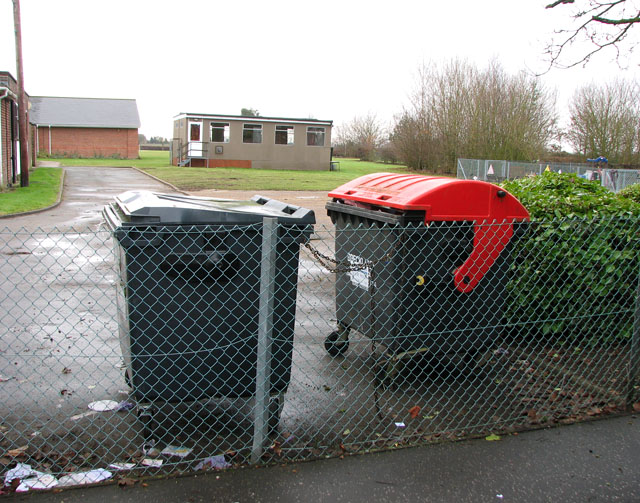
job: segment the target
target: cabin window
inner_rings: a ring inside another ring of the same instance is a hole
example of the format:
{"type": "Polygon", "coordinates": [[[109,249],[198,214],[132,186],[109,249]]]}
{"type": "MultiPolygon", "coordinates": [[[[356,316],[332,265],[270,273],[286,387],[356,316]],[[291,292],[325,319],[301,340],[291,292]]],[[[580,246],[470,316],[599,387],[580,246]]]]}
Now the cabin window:
{"type": "Polygon", "coordinates": [[[275,136],[275,144],[286,145],[294,145],[294,127],[287,125],[276,125],[275,136]]]}
{"type": "Polygon", "coordinates": [[[243,124],[243,143],[262,143],[262,124],[243,124]]]}
{"type": "Polygon", "coordinates": [[[313,127],[309,126],[311,127],[307,127],[307,146],[324,146],[325,140],[325,127],[313,127]]]}
{"type": "Polygon", "coordinates": [[[230,135],[230,127],[229,123],[211,123],[211,129],[210,134],[211,142],[224,143],[229,143],[230,135]]]}

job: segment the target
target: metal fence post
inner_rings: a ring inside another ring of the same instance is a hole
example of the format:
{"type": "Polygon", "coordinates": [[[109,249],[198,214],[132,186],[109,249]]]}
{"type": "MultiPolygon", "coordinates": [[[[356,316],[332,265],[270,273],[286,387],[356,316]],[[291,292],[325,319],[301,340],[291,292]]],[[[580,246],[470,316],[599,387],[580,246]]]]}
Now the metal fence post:
{"type": "Polygon", "coordinates": [[[263,230],[259,306],[259,316],[256,367],[256,382],[254,416],[254,431],[251,461],[254,465],[260,461],[268,434],[270,387],[270,367],[273,324],[274,290],[276,267],[277,219],[272,217],[264,217],[263,222],[263,230]]]}
{"type": "Polygon", "coordinates": [[[632,407],[635,394],[635,388],[640,372],[640,274],[638,280],[638,285],[636,289],[636,293],[634,319],[629,358],[629,370],[626,402],[628,407],[632,407]]]}

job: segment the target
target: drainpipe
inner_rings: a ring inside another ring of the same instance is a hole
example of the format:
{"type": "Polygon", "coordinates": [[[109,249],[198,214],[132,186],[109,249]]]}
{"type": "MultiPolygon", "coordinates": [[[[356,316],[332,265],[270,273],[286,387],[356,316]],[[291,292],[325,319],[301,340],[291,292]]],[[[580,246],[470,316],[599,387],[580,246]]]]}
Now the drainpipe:
{"type": "MultiPolygon", "coordinates": [[[[2,129],[4,129],[0,127],[0,186],[4,186],[4,181],[3,158],[2,147],[4,143],[2,129]]],[[[17,101],[17,95],[8,88],[0,85],[0,104],[5,98],[10,97],[17,101]]]]}
{"type": "Polygon", "coordinates": [[[51,125],[49,125],[48,128],[48,145],[49,155],[50,157],[52,153],[51,136],[51,125]]]}

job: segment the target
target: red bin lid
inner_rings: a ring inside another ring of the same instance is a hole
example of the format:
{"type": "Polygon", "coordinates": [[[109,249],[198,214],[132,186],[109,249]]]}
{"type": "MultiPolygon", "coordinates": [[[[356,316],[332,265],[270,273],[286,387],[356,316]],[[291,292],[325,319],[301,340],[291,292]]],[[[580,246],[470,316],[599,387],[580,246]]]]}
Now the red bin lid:
{"type": "Polygon", "coordinates": [[[331,191],[327,196],[337,199],[381,207],[385,207],[408,211],[419,210],[425,211],[425,222],[440,221],[498,221],[529,220],[529,214],[522,204],[512,195],[503,189],[488,182],[416,175],[385,173],[375,173],[357,178],[331,191]]]}

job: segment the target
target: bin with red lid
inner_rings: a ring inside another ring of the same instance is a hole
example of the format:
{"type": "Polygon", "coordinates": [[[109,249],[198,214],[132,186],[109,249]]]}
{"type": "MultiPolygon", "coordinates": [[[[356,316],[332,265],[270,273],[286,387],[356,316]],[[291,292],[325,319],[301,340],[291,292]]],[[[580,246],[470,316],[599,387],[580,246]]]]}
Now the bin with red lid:
{"type": "Polygon", "coordinates": [[[509,250],[520,227],[529,220],[529,213],[516,198],[500,187],[486,182],[406,174],[376,173],[355,179],[330,192],[326,209],[336,227],[335,254],[339,265],[336,280],[336,311],[338,328],[325,339],[325,348],[334,357],[347,351],[349,331],[354,330],[381,344],[394,359],[422,352],[450,353],[487,347],[494,339],[502,315],[509,264],[509,250]]]}

